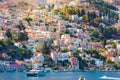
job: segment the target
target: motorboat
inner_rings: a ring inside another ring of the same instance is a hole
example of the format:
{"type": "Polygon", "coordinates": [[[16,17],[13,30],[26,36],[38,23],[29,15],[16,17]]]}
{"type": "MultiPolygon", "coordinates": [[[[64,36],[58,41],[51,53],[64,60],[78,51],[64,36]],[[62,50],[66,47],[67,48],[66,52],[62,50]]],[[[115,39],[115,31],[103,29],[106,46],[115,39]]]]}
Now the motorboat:
{"type": "Polygon", "coordinates": [[[32,60],[31,58],[32,62],[32,70],[31,70],[28,72],[26,72],[27,77],[41,77],[45,76],[45,71],[44,67],[42,67],[41,63],[39,61],[37,56],[35,55],[34,54],[32,60]]]}
{"type": "Polygon", "coordinates": [[[86,80],[84,76],[82,75],[80,75],[79,80],[86,80]]]}
{"type": "Polygon", "coordinates": [[[120,80],[120,78],[113,77],[109,77],[104,75],[105,76],[99,77],[102,79],[113,80],[120,80]]]}
{"type": "Polygon", "coordinates": [[[100,77],[103,79],[106,79],[108,77],[104,75],[105,76],[100,77]]]}
{"type": "Polygon", "coordinates": [[[30,71],[26,73],[27,77],[41,77],[45,76],[45,72],[41,70],[30,70],[30,71]]]}

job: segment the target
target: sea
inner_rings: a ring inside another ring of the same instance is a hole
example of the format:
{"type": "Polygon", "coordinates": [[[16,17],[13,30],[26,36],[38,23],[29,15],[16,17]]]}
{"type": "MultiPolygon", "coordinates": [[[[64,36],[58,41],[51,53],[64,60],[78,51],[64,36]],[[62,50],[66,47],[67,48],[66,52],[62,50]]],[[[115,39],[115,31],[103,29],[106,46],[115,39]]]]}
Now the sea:
{"type": "Polygon", "coordinates": [[[20,72],[1,72],[0,75],[0,80],[79,80],[79,76],[82,75],[84,75],[86,79],[87,80],[120,80],[120,72],[56,72],[46,73],[46,76],[42,77],[26,77],[26,73],[20,72]]]}

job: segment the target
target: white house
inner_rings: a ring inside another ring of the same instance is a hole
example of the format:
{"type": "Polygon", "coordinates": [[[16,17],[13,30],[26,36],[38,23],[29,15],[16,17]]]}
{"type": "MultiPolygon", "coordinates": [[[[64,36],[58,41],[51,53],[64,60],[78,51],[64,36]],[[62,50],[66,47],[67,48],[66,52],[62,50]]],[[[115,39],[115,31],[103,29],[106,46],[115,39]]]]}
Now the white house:
{"type": "Polygon", "coordinates": [[[40,11],[38,10],[34,10],[32,11],[34,15],[39,16],[40,15],[40,11]]]}
{"type": "Polygon", "coordinates": [[[98,17],[100,14],[101,13],[97,10],[96,9],[95,13],[98,17]]]}
{"type": "Polygon", "coordinates": [[[5,66],[3,61],[0,61],[0,71],[4,71],[4,66],[5,66]]]}
{"type": "Polygon", "coordinates": [[[114,62],[117,63],[119,63],[120,61],[120,56],[118,56],[114,58],[114,62]]]}
{"type": "Polygon", "coordinates": [[[44,60],[45,60],[43,55],[42,54],[38,54],[35,58],[35,62],[40,66],[43,66],[44,60]]]}
{"type": "Polygon", "coordinates": [[[33,52],[34,46],[34,40],[28,40],[28,44],[27,45],[28,49],[32,50],[33,52]]]}
{"type": "Polygon", "coordinates": [[[61,35],[61,39],[70,39],[70,35],[66,34],[62,34],[64,35],[61,35]]]}
{"type": "Polygon", "coordinates": [[[73,34],[75,34],[77,31],[77,29],[75,28],[68,28],[69,31],[73,34]]]}
{"type": "Polygon", "coordinates": [[[66,53],[61,53],[61,59],[59,60],[65,61],[63,60],[68,60],[69,59],[67,51],[66,53]]]}
{"type": "Polygon", "coordinates": [[[74,41],[74,45],[75,47],[79,47],[80,45],[79,41],[74,41]]]}
{"type": "Polygon", "coordinates": [[[95,60],[95,65],[99,67],[99,66],[103,66],[103,61],[97,60],[95,60]]]}
{"type": "Polygon", "coordinates": [[[69,6],[77,6],[78,4],[74,1],[73,1],[69,3],[69,6]]]}
{"type": "Polygon", "coordinates": [[[13,44],[18,47],[22,47],[23,46],[22,43],[18,42],[13,44]]]}
{"type": "Polygon", "coordinates": [[[78,15],[72,15],[72,20],[78,20],[79,19],[78,15]]]}
{"type": "Polygon", "coordinates": [[[117,49],[119,49],[120,51],[120,44],[117,44],[117,49]]]}
{"type": "Polygon", "coordinates": [[[52,53],[51,54],[51,58],[55,61],[60,61],[69,60],[68,53],[67,52],[65,53],[54,52],[52,53]]]}

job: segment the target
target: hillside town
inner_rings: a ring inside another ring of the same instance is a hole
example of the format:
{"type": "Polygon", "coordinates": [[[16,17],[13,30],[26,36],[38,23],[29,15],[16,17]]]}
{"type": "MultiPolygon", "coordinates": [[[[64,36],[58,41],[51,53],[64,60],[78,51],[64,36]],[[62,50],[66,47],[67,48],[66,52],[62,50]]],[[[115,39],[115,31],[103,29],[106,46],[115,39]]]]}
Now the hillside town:
{"type": "Polygon", "coordinates": [[[17,2],[13,3],[6,0],[0,0],[0,72],[7,71],[9,72],[14,71],[26,71],[32,69],[32,65],[36,63],[40,67],[44,67],[46,71],[56,70],[63,71],[115,71],[120,70],[120,10],[120,5],[115,3],[116,1],[107,2],[107,0],[51,0],[42,0],[38,1],[39,5],[35,6],[26,1],[17,2]]]}

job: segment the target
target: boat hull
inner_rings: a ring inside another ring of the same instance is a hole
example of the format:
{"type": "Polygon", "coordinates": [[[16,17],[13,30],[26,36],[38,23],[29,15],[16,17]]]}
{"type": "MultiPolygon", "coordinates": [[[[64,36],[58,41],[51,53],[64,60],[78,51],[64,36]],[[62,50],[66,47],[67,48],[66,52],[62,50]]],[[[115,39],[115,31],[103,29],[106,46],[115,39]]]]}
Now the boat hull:
{"type": "Polygon", "coordinates": [[[45,73],[43,72],[39,73],[28,73],[26,74],[28,78],[29,77],[41,77],[45,76],[45,73]]]}
{"type": "Polygon", "coordinates": [[[37,77],[37,74],[33,74],[27,73],[27,77],[37,77]]]}

